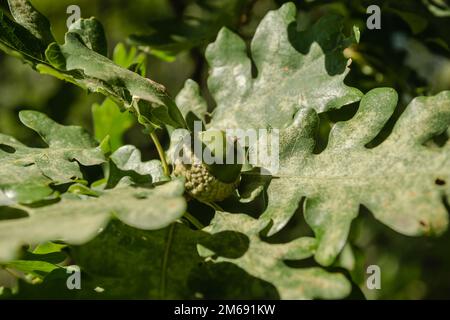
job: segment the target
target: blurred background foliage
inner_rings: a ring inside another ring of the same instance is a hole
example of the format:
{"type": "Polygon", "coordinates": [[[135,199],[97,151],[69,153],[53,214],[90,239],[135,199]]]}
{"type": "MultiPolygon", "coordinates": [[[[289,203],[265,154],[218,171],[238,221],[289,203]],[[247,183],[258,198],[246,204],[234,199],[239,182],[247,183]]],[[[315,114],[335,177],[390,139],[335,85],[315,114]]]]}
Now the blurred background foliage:
{"type": "MultiPolygon", "coordinates": [[[[79,5],[82,17],[95,16],[103,23],[109,44],[110,57],[119,41],[139,49],[131,55],[144,65],[147,76],[165,85],[174,97],[187,79],[191,78],[199,82],[211,109],[215,106],[208,94],[206,83],[208,68],[203,56],[207,44],[213,41],[219,29],[224,25],[250,41],[256,27],[266,13],[288,1],[278,0],[106,0],[33,0],[34,6],[50,19],[56,41],[63,42],[68,16],[66,10],[69,5],[79,5]]],[[[412,98],[418,95],[430,95],[450,88],[450,3],[445,0],[300,0],[294,1],[299,9],[298,27],[304,29],[326,14],[337,13],[343,17],[348,33],[355,24],[361,31],[361,42],[345,50],[344,54],[352,59],[351,72],[345,81],[365,92],[375,87],[387,86],[395,88],[400,96],[399,107],[380,137],[388,135],[395,121],[412,98]],[[366,29],[367,7],[374,4],[380,6],[382,17],[380,30],[366,29]]],[[[346,268],[350,276],[369,299],[383,298],[404,299],[450,298],[450,232],[439,238],[412,238],[400,235],[377,222],[366,209],[360,208],[363,213],[352,225],[351,244],[346,247],[335,267],[346,268]],[[365,290],[366,267],[371,264],[380,265],[382,272],[382,290],[365,290]]],[[[80,125],[88,129],[99,139],[104,135],[93,124],[93,118],[108,121],[114,126],[114,120],[105,118],[102,108],[117,117],[115,106],[100,95],[86,92],[77,87],[37,73],[14,58],[0,55],[0,132],[14,136],[23,142],[38,145],[40,140],[29,130],[18,124],[18,111],[26,109],[41,110],[60,123],[80,125]]],[[[150,142],[130,117],[124,127],[116,128],[120,133],[125,130],[125,138],[114,141],[115,147],[123,143],[132,143],[141,149],[145,159],[156,157],[150,151],[150,142]]],[[[318,151],[326,146],[328,133],[333,123],[351,118],[358,104],[322,114],[318,151]]],[[[268,241],[284,241],[303,234],[311,234],[299,212],[283,233],[268,241]]],[[[7,9],[6,0],[0,0],[0,9],[7,9]]]]}

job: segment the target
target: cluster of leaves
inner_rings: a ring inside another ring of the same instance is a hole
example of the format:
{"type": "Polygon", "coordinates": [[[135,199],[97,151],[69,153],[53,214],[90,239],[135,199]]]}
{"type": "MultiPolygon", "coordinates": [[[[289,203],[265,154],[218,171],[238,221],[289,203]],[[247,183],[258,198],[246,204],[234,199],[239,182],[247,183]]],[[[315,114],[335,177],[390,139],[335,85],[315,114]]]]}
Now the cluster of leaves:
{"type": "Polygon", "coordinates": [[[343,0],[330,2],[317,0],[309,2],[301,2],[300,9],[309,12],[311,16],[336,12],[344,16],[347,23],[357,25],[360,29],[365,29],[368,16],[367,8],[372,5],[377,5],[381,11],[381,29],[364,31],[364,36],[360,43],[348,49],[346,54],[354,60],[355,66],[348,80],[352,83],[365,90],[369,90],[375,86],[390,86],[399,91],[400,96],[408,101],[417,94],[434,94],[441,90],[450,89],[450,80],[446,75],[445,65],[449,64],[450,51],[448,45],[450,40],[448,33],[444,31],[450,26],[450,7],[443,0],[401,1],[384,0],[372,1],[363,0],[351,1],[343,0]],[[436,69],[424,67],[427,65],[440,65],[436,69]]]}
{"type": "Polygon", "coordinates": [[[0,43],[1,49],[12,55],[19,56],[41,73],[53,75],[58,78],[75,84],[90,91],[103,93],[116,101],[126,109],[136,113],[140,122],[150,129],[158,128],[163,124],[167,124],[177,128],[185,127],[184,120],[163,86],[138,75],[132,71],[118,66],[106,57],[107,53],[106,39],[102,25],[95,18],[79,20],[71,26],[65,37],[65,45],[58,45],[53,38],[48,20],[42,15],[27,1],[8,1],[13,20],[2,12],[0,16],[1,34],[0,43]]]}
{"type": "Polygon", "coordinates": [[[206,49],[206,58],[210,66],[208,89],[217,104],[207,128],[280,129],[280,171],[273,177],[259,176],[255,170],[244,171],[240,188],[232,198],[214,206],[214,212],[198,203],[184,200],[184,180],[170,177],[159,160],[143,162],[136,147],[122,144],[122,134],[132,121],[128,115],[119,113],[115,104],[133,113],[148,133],[160,128],[185,128],[192,116],[204,120],[208,107],[195,81],[189,80],[176,98],[172,99],[162,86],[144,77],[142,58],[120,46],[116,48],[113,61],[107,58],[106,41],[101,24],[93,18],[79,20],[71,26],[62,45],[55,43],[47,20],[27,0],[9,0],[11,16],[6,13],[0,15],[0,49],[28,63],[36,70],[107,96],[107,101],[93,109],[97,141],[80,127],[63,126],[32,110],[20,113],[22,123],[37,132],[49,147],[33,149],[6,135],[0,135],[0,262],[5,269],[22,274],[18,294],[3,290],[6,297],[172,298],[281,298],[286,299],[343,298],[351,294],[351,281],[342,273],[330,268],[345,246],[352,221],[363,207],[368,208],[378,220],[401,233],[409,235],[435,235],[447,230],[448,218],[445,202],[450,194],[450,143],[437,144],[432,139],[447,132],[450,122],[450,91],[414,99],[402,114],[388,138],[376,144],[372,143],[380,134],[397,106],[397,93],[391,88],[377,88],[365,94],[343,83],[351,63],[341,54],[344,49],[360,39],[356,27],[350,36],[344,35],[340,19],[332,15],[324,17],[307,30],[297,30],[296,7],[291,3],[268,13],[258,26],[248,51],[244,40],[226,28],[221,29],[215,41],[206,49]],[[350,120],[333,125],[325,151],[314,152],[320,113],[360,101],[358,111],[350,120]],[[276,243],[272,238],[283,230],[300,206],[314,234],[276,243]],[[83,290],[64,290],[67,276],[64,268],[75,262],[83,271],[83,290]],[[101,165],[102,175],[93,179],[85,172],[101,165]],[[301,265],[311,257],[315,259],[314,265],[301,265]]]}
{"type": "Polygon", "coordinates": [[[223,27],[228,27],[233,28],[239,24],[244,17],[240,15],[250,7],[253,1],[247,0],[231,0],[227,1],[207,0],[201,0],[196,2],[188,3],[181,5],[179,9],[181,17],[178,17],[150,22],[149,27],[145,34],[133,34],[128,39],[130,43],[151,54],[168,61],[173,61],[178,53],[197,47],[203,47],[214,38],[219,30],[223,27]]]}

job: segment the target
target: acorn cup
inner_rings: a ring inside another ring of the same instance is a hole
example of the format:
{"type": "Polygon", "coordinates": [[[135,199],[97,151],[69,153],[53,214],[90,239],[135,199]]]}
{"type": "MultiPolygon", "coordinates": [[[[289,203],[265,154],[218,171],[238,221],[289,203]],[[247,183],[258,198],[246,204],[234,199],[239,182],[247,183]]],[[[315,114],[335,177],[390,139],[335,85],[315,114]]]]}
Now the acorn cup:
{"type": "Polygon", "coordinates": [[[201,131],[197,136],[190,134],[190,143],[183,145],[183,156],[179,158],[175,161],[173,174],[176,176],[183,176],[185,179],[185,188],[187,193],[192,197],[202,202],[218,202],[223,200],[230,196],[238,186],[240,181],[240,174],[244,157],[244,152],[236,140],[228,137],[223,131],[217,130],[201,131]]]}

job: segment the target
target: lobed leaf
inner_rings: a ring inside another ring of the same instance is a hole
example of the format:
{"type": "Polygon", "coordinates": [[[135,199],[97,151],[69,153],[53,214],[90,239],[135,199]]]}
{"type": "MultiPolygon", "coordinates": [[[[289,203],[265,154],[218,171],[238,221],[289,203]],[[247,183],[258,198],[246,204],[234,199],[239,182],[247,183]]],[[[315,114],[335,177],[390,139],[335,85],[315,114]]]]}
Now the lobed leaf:
{"type": "Polygon", "coordinates": [[[435,96],[415,98],[402,114],[389,137],[378,146],[371,148],[366,147],[379,133],[391,116],[397,104],[397,94],[393,89],[379,88],[371,91],[362,98],[358,112],[351,120],[337,123],[332,129],[327,147],[321,154],[313,154],[314,144],[314,133],[319,120],[313,109],[300,110],[291,125],[282,132],[280,139],[280,172],[268,187],[268,207],[260,219],[274,222],[267,234],[271,235],[282,229],[296,210],[301,199],[306,196],[304,208],[305,219],[314,231],[318,242],[315,260],[324,265],[330,265],[344,246],[352,221],[357,215],[361,205],[367,207],[378,220],[399,232],[410,236],[440,234],[447,229],[448,215],[444,202],[450,193],[448,185],[450,178],[450,151],[448,143],[440,148],[432,148],[425,145],[431,138],[447,130],[450,123],[450,92],[446,91],[435,96]]]}
{"type": "Polygon", "coordinates": [[[15,205],[11,207],[27,212],[28,216],[22,218],[0,221],[0,261],[5,262],[14,258],[21,246],[36,244],[53,240],[59,240],[69,244],[82,244],[94,238],[107,224],[114,217],[135,228],[150,230],[163,228],[183,215],[187,204],[183,198],[184,184],[181,180],[175,180],[153,188],[146,188],[121,184],[114,189],[102,191],[99,197],[92,198],[83,196],[75,197],[66,196],[58,203],[37,208],[15,205]]]}
{"type": "Polygon", "coordinates": [[[229,232],[211,236],[207,232],[191,230],[185,224],[175,223],[164,229],[153,231],[136,230],[116,222],[110,224],[104,232],[92,241],[84,245],[72,248],[74,258],[89,278],[91,286],[99,286],[105,290],[100,296],[104,298],[164,299],[212,299],[216,298],[229,299],[235,298],[248,299],[278,298],[274,287],[267,282],[254,277],[233,264],[224,262],[215,264],[205,261],[198,253],[197,247],[199,243],[218,244],[228,254],[237,254],[246,248],[242,246],[242,238],[233,232],[229,232]],[[133,272],[129,272],[130,262],[134,265],[133,272]],[[105,246],[112,250],[104,251],[105,246]]]}
{"type": "Polygon", "coordinates": [[[289,123],[298,110],[312,108],[319,112],[337,108],[359,100],[362,92],[354,88],[348,87],[342,82],[349,71],[348,62],[342,55],[343,49],[350,44],[350,39],[343,37],[341,19],[336,16],[325,16],[309,30],[297,31],[295,4],[287,3],[277,10],[269,12],[260,23],[252,40],[250,49],[253,60],[248,57],[245,42],[237,35],[225,28],[220,31],[215,42],[207,47],[206,56],[211,68],[208,80],[208,87],[217,105],[214,111],[211,125],[220,129],[281,128],[289,123]],[[256,69],[256,77],[252,78],[252,61],[256,69]]]}
{"type": "Polygon", "coordinates": [[[301,260],[312,256],[316,250],[317,242],[314,238],[303,237],[288,243],[278,244],[270,244],[260,240],[259,233],[267,226],[244,214],[233,214],[222,212],[217,212],[210,226],[204,229],[214,235],[226,231],[240,232],[249,238],[249,247],[243,254],[237,257],[225,257],[208,247],[208,242],[201,245],[209,249],[200,251],[203,256],[215,256],[215,262],[232,262],[253,276],[273,284],[280,294],[281,299],[311,299],[315,298],[336,299],[346,297],[350,292],[351,288],[349,283],[343,275],[336,273],[330,273],[319,267],[311,267],[298,269],[289,267],[285,264],[285,260],[301,260]]]}
{"type": "Polygon", "coordinates": [[[66,42],[61,47],[54,43],[47,51],[47,58],[54,67],[64,72],[74,73],[74,81],[92,91],[103,93],[122,103],[126,108],[137,114],[139,122],[149,127],[156,127],[166,124],[176,128],[185,127],[184,120],[173,100],[169,96],[163,86],[153,81],[117,65],[107,58],[89,48],[79,36],[79,31],[73,32],[71,27],[65,38],[66,42]],[[76,74],[81,71],[81,76],[76,74]]]}
{"type": "Polygon", "coordinates": [[[107,176],[107,189],[115,186],[125,177],[129,177],[135,184],[146,184],[157,183],[163,181],[167,181],[170,177],[165,176],[163,170],[160,160],[151,160],[146,162],[142,162],[141,157],[141,152],[136,147],[129,145],[121,147],[110,156],[109,168],[107,176]]]}
{"type": "Polygon", "coordinates": [[[59,185],[73,182],[77,179],[83,178],[79,165],[91,166],[100,164],[105,162],[104,156],[96,143],[84,129],[74,126],[65,126],[58,124],[41,113],[33,111],[23,111],[18,115],[23,124],[37,132],[48,146],[48,148],[31,148],[24,145],[10,136],[0,134],[0,160],[2,164],[0,171],[0,189],[6,199],[2,202],[12,202],[29,203],[41,200],[52,196],[53,192],[51,185],[59,185]]]}
{"type": "Polygon", "coordinates": [[[58,45],[53,39],[48,22],[40,13],[35,10],[28,0],[9,0],[11,12],[16,21],[9,19],[4,13],[0,13],[0,49],[29,63],[42,74],[47,74],[72,83],[94,92],[99,92],[111,98],[120,105],[136,114],[139,122],[151,130],[167,125],[177,128],[183,128],[187,126],[175,103],[163,86],[116,64],[106,57],[107,51],[106,40],[102,26],[95,18],[81,19],[71,25],[65,37],[65,45],[58,45]]]}

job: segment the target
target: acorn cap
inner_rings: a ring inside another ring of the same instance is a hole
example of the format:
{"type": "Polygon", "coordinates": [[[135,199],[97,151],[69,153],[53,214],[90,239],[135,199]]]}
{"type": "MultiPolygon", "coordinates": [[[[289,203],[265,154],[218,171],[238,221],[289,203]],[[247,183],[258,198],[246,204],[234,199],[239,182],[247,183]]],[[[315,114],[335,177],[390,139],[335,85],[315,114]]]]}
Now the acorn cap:
{"type": "Polygon", "coordinates": [[[240,174],[244,157],[244,151],[237,141],[231,138],[226,136],[225,132],[218,130],[209,130],[198,133],[198,139],[202,146],[202,155],[211,155],[211,159],[207,159],[203,156],[199,157],[210,173],[220,181],[226,183],[234,183],[238,178],[240,174]]]}

